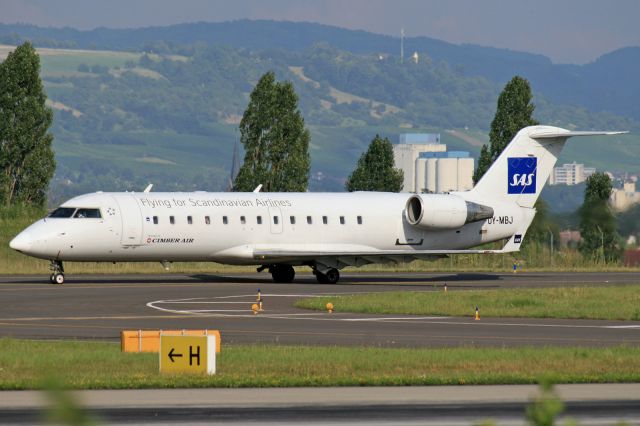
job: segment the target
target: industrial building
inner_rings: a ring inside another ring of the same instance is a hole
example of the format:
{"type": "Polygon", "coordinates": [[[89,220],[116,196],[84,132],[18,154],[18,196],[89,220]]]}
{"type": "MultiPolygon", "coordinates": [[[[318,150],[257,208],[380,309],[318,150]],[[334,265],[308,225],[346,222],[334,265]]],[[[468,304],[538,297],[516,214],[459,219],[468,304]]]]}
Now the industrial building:
{"type": "Polygon", "coordinates": [[[554,167],[553,172],[550,177],[549,184],[552,185],[574,185],[585,181],[590,176],[596,172],[596,168],[586,167],[583,164],[574,163],[564,164],[558,167],[554,167]]]}
{"type": "Polygon", "coordinates": [[[458,151],[452,151],[448,152],[445,144],[440,144],[440,134],[409,133],[400,135],[399,143],[393,146],[395,166],[404,171],[403,192],[430,193],[441,193],[453,191],[464,191],[472,189],[473,183],[474,160],[468,152],[458,151]]]}
{"type": "Polygon", "coordinates": [[[617,211],[624,211],[628,209],[635,204],[640,203],[640,192],[636,192],[636,183],[632,181],[627,181],[629,182],[625,182],[622,189],[613,188],[610,198],[610,202],[613,208],[617,211]]]}

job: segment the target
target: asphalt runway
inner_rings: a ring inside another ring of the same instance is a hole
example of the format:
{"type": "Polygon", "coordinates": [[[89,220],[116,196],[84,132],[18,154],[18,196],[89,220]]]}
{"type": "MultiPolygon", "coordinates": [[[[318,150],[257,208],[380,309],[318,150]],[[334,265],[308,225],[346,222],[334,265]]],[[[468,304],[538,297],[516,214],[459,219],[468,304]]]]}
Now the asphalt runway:
{"type": "Polygon", "coordinates": [[[506,274],[477,273],[469,274],[385,273],[345,274],[338,285],[318,284],[312,275],[300,274],[293,284],[274,284],[267,273],[258,274],[202,275],[68,275],[64,286],[49,285],[47,276],[0,276],[0,336],[46,339],[84,339],[119,340],[120,331],[127,329],[219,329],[224,343],[263,343],[405,347],[556,345],[587,346],[640,345],[640,321],[609,321],[512,318],[484,318],[474,322],[472,306],[468,317],[443,317],[339,313],[311,312],[293,307],[297,299],[308,296],[406,290],[415,291],[441,291],[446,282],[449,291],[484,288],[582,286],[612,286],[640,282],[640,273],[528,273],[506,274]],[[257,315],[252,315],[251,306],[255,302],[258,288],[262,294],[265,310],[257,315]]]}
{"type": "MultiPolygon", "coordinates": [[[[90,413],[107,424],[184,424],[195,425],[222,424],[245,425],[267,424],[348,425],[463,425],[480,424],[483,420],[491,419],[501,425],[523,425],[525,409],[539,393],[537,385],[490,386],[339,387],[335,388],[187,389],[131,390],[95,390],[76,392],[69,396],[90,413]]],[[[583,425],[612,425],[622,421],[630,425],[640,424],[640,384],[602,384],[586,385],[556,385],[555,390],[564,402],[566,409],[556,424],[565,424],[569,417],[583,425]]],[[[0,418],[3,424],[39,424],[51,402],[47,394],[35,391],[5,391],[0,400],[0,418]]]]}

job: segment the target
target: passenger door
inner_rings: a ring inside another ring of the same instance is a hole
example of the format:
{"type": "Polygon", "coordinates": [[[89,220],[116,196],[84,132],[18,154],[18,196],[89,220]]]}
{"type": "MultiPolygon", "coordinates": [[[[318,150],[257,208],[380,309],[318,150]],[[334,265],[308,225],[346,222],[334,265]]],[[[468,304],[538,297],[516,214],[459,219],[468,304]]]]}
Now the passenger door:
{"type": "Polygon", "coordinates": [[[139,205],[133,194],[129,194],[128,193],[114,197],[120,209],[120,214],[122,223],[121,244],[125,246],[129,246],[140,245],[142,240],[142,235],[143,219],[139,205]]]}

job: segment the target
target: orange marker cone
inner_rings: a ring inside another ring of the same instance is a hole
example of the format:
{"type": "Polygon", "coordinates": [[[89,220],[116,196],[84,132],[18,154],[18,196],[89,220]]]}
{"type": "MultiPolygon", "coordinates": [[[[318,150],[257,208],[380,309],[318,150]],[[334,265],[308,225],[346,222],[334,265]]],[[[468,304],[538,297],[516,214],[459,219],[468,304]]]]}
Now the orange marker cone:
{"type": "Polygon", "coordinates": [[[252,308],[252,310],[255,316],[256,315],[257,315],[259,308],[258,304],[254,303],[251,308],[252,308]]]}
{"type": "Polygon", "coordinates": [[[480,320],[479,311],[478,306],[476,306],[475,313],[475,320],[480,320]]]}
{"type": "Polygon", "coordinates": [[[326,304],[326,308],[329,314],[330,312],[330,315],[333,311],[333,304],[330,302],[326,304]]]}

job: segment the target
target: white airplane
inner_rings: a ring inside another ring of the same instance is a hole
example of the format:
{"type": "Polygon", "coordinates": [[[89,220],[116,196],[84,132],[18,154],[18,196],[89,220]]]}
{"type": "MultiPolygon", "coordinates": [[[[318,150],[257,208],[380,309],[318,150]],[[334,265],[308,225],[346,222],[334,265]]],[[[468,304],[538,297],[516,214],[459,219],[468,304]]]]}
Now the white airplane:
{"type": "Polygon", "coordinates": [[[144,192],[92,193],[73,198],[17,235],[10,243],[10,247],[27,255],[51,261],[51,283],[64,283],[63,261],[134,262],[212,261],[221,263],[259,266],[258,271],[268,269],[276,282],[291,282],[295,275],[294,266],[309,265],[320,283],[337,283],[340,268],[375,263],[434,259],[453,254],[486,253],[504,253],[518,251],[535,214],[534,204],[548,178],[567,139],[576,136],[621,134],[625,132],[574,132],[552,126],[530,126],[518,133],[474,188],[470,191],[433,194],[359,192],[347,193],[260,193],[258,188],[252,193],[151,193],[149,186],[144,192]],[[469,249],[479,245],[506,239],[501,250],[469,249]]]}

